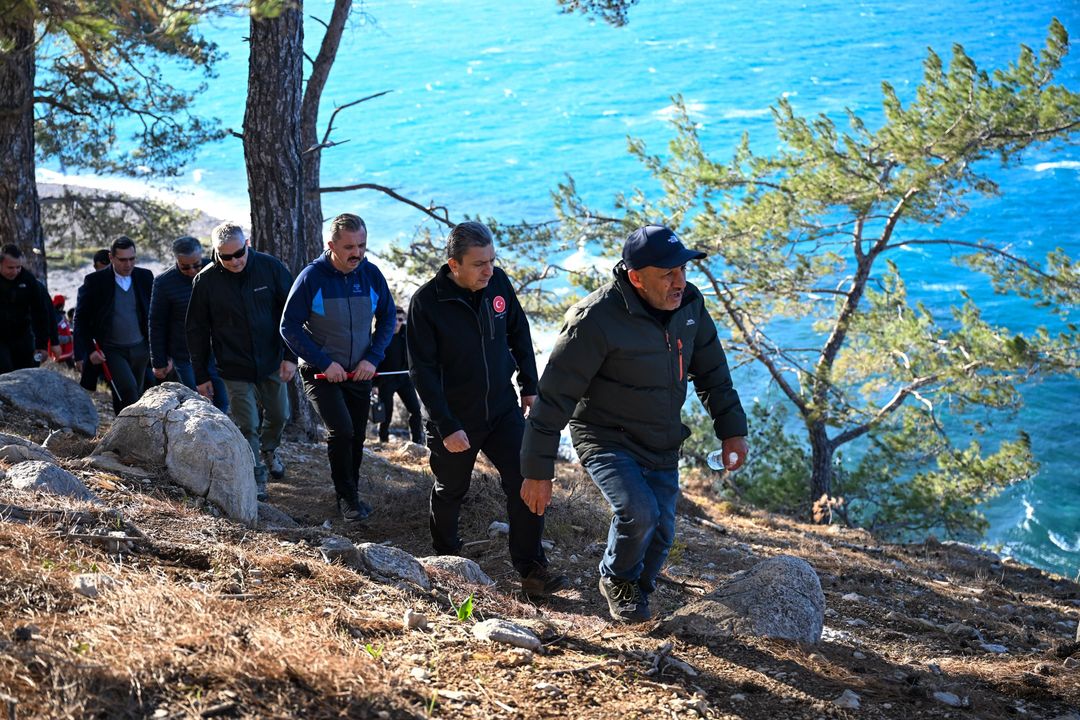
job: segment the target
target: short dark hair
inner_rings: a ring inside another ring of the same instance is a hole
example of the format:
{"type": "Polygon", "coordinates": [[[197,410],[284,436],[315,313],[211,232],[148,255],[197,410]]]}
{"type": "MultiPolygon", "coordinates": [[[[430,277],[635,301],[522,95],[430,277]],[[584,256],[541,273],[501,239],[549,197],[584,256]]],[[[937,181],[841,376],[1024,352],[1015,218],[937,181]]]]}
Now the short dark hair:
{"type": "Polygon", "coordinates": [[[118,249],[135,249],[135,244],[133,240],[127,236],[121,235],[116,238],[111,244],[110,249],[110,255],[114,255],[118,249]]]}
{"type": "Polygon", "coordinates": [[[447,237],[445,251],[447,260],[452,259],[459,262],[470,247],[486,247],[494,244],[494,239],[490,229],[482,223],[475,221],[467,221],[458,224],[453,227],[447,237]]]}
{"type": "Polygon", "coordinates": [[[23,257],[23,254],[20,248],[15,244],[5,244],[0,250],[0,255],[6,256],[15,259],[19,259],[23,257]]]}
{"type": "Polygon", "coordinates": [[[336,240],[339,236],[341,231],[356,232],[367,229],[364,221],[360,216],[349,213],[343,213],[334,218],[330,223],[331,231],[330,240],[336,240]]]}
{"type": "Polygon", "coordinates": [[[183,236],[176,239],[172,245],[172,251],[175,256],[190,256],[203,249],[196,238],[189,236],[183,236]]]}
{"type": "Polygon", "coordinates": [[[108,249],[102,248],[95,252],[91,261],[96,264],[109,264],[110,258],[110,253],[108,249]]]}

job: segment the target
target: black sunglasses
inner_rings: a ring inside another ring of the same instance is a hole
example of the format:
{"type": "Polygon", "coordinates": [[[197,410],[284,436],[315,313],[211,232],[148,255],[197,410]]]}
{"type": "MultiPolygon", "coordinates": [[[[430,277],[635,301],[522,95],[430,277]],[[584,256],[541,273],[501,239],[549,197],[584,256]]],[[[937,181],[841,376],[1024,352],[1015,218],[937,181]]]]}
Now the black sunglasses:
{"type": "Polygon", "coordinates": [[[241,258],[246,254],[247,248],[246,246],[242,246],[239,250],[233,253],[218,253],[218,258],[222,261],[229,261],[241,258]]]}

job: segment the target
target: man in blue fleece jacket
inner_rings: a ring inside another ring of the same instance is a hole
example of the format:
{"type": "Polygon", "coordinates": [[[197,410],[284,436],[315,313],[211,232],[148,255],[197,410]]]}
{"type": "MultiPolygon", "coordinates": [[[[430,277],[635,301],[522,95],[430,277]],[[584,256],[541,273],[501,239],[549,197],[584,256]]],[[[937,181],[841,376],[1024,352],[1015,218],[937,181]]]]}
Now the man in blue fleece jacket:
{"type": "Polygon", "coordinates": [[[347,520],[360,521],[369,516],[373,508],[358,497],[358,486],[371,394],[371,381],[393,334],[395,325],[395,306],[382,272],[366,258],[367,230],[363,220],[354,214],[341,214],[332,221],[329,250],[302,270],[290,290],[280,325],[281,336],[300,359],[300,372],[305,391],[326,426],[329,462],[339,506],[344,505],[343,515],[347,520]],[[371,331],[373,317],[376,331],[371,331]]]}

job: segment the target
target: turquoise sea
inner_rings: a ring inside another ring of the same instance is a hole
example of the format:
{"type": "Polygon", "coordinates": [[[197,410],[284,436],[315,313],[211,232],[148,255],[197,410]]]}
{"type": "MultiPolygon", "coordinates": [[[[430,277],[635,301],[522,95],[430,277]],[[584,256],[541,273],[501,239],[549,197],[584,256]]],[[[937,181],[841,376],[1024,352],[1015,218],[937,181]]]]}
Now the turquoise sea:
{"type": "MultiPolygon", "coordinates": [[[[549,192],[569,172],[589,201],[604,209],[617,192],[650,185],[642,169],[626,152],[626,136],[640,137],[659,152],[671,136],[672,95],[682,94],[715,157],[726,157],[745,130],[760,153],[776,146],[768,107],[783,95],[803,114],[826,113],[841,120],[845,107],[860,113],[872,128],[880,118],[880,81],[888,80],[904,98],[918,81],[928,46],[948,59],[952,43],[960,43],[981,67],[999,67],[1016,58],[1020,43],[1041,48],[1052,16],[1080,38],[1080,4],[1069,0],[945,0],[930,4],[913,0],[740,3],[711,0],[641,0],[623,29],[578,16],[559,14],[553,0],[428,0],[409,2],[358,2],[324,98],[323,124],[335,106],[387,89],[392,93],[339,114],[333,139],[349,141],[323,153],[323,185],[342,185],[365,181],[392,186],[411,198],[447,206],[455,218],[467,214],[536,221],[553,217],[549,192]]],[[[1017,426],[1029,431],[1042,469],[1038,477],[999,496],[984,509],[992,525],[983,541],[1024,561],[1074,578],[1080,570],[1080,452],[1073,410],[1080,400],[1080,380],[1060,379],[1024,388],[1026,404],[1018,416],[997,422],[994,437],[1014,437],[1017,426]]],[[[933,232],[939,236],[1009,242],[1017,253],[1037,259],[1057,245],[1080,255],[1080,229],[1075,220],[1080,192],[1080,149],[1074,145],[1041,149],[1028,155],[1020,166],[992,171],[1003,196],[973,201],[969,215],[933,232]]],[[[943,253],[912,254],[903,264],[910,269],[909,293],[936,308],[958,301],[962,290],[980,299],[989,320],[1027,329],[1042,321],[1028,304],[992,295],[983,283],[957,270],[943,253]]],[[[178,184],[166,190],[174,197],[218,216],[246,220],[247,194],[240,141],[230,138],[203,150],[178,184]]],[[[220,117],[225,126],[241,129],[247,69],[247,19],[237,18],[205,24],[204,33],[229,53],[211,87],[198,98],[200,113],[220,117]]],[[[410,237],[424,222],[422,215],[375,193],[324,196],[324,213],[360,212],[369,224],[374,251],[393,240],[410,237]]],[[[1080,91],[1080,56],[1070,56],[1058,80],[1080,91]]],[[[81,182],[137,189],[139,181],[82,177],[81,182]]],[[[329,1],[306,0],[306,13],[329,18],[329,1]]],[[[321,26],[309,21],[307,44],[314,56],[321,26]]],[[[61,169],[45,167],[40,178],[53,181],[61,169]]],[[[192,81],[172,71],[179,85],[192,81]]]]}

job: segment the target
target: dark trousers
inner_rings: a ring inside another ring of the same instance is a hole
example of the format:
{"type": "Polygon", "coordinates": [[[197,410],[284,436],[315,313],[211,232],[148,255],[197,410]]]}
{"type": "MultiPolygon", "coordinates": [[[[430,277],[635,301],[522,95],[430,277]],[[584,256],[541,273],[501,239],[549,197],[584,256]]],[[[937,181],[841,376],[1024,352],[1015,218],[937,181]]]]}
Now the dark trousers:
{"type": "Polygon", "coordinates": [[[312,366],[303,365],[301,371],[305,393],[316,409],[327,429],[327,447],[332,480],[338,497],[352,501],[356,501],[371,394],[371,382],[346,381],[337,383],[315,378],[316,370],[312,366]]]}
{"type": "Polygon", "coordinates": [[[33,337],[29,332],[20,337],[3,339],[0,343],[0,373],[6,373],[18,369],[38,367],[38,362],[33,359],[35,351],[33,337]]]}
{"type": "Polygon", "coordinates": [[[409,425],[411,440],[416,443],[421,443],[423,439],[422,421],[420,405],[415,389],[411,380],[407,378],[390,380],[378,382],[379,400],[384,403],[386,410],[385,419],[379,424],[378,433],[381,441],[386,442],[389,436],[389,428],[392,420],[395,394],[400,397],[409,415],[409,425]]]}
{"type": "Polygon", "coordinates": [[[124,347],[106,344],[101,348],[105,355],[105,360],[113,379],[111,390],[114,410],[117,414],[123,409],[133,404],[139,400],[144,390],[149,359],[149,349],[145,343],[124,347]]]}
{"type": "Polygon", "coordinates": [[[428,423],[428,446],[431,451],[429,464],[436,480],[431,492],[429,522],[435,550],[441,554],[456,554],[462,545],[458,533],[460,507],[469,489],[473,469],[477,455],[481,450],[497,469],[505,495],[509,527],[509,548],[511,560],[516,570],[524,577],[537,565],[547,567],[547,562],[541,542],[544,524],[544,517],[533,514],[519,496],[523,479],[520,468],[520,451],[525,421],[517,409],[495,420],[488,429],[466,430],[471,448],[456,454],[447,450],[436,428],[428,423]]]}

